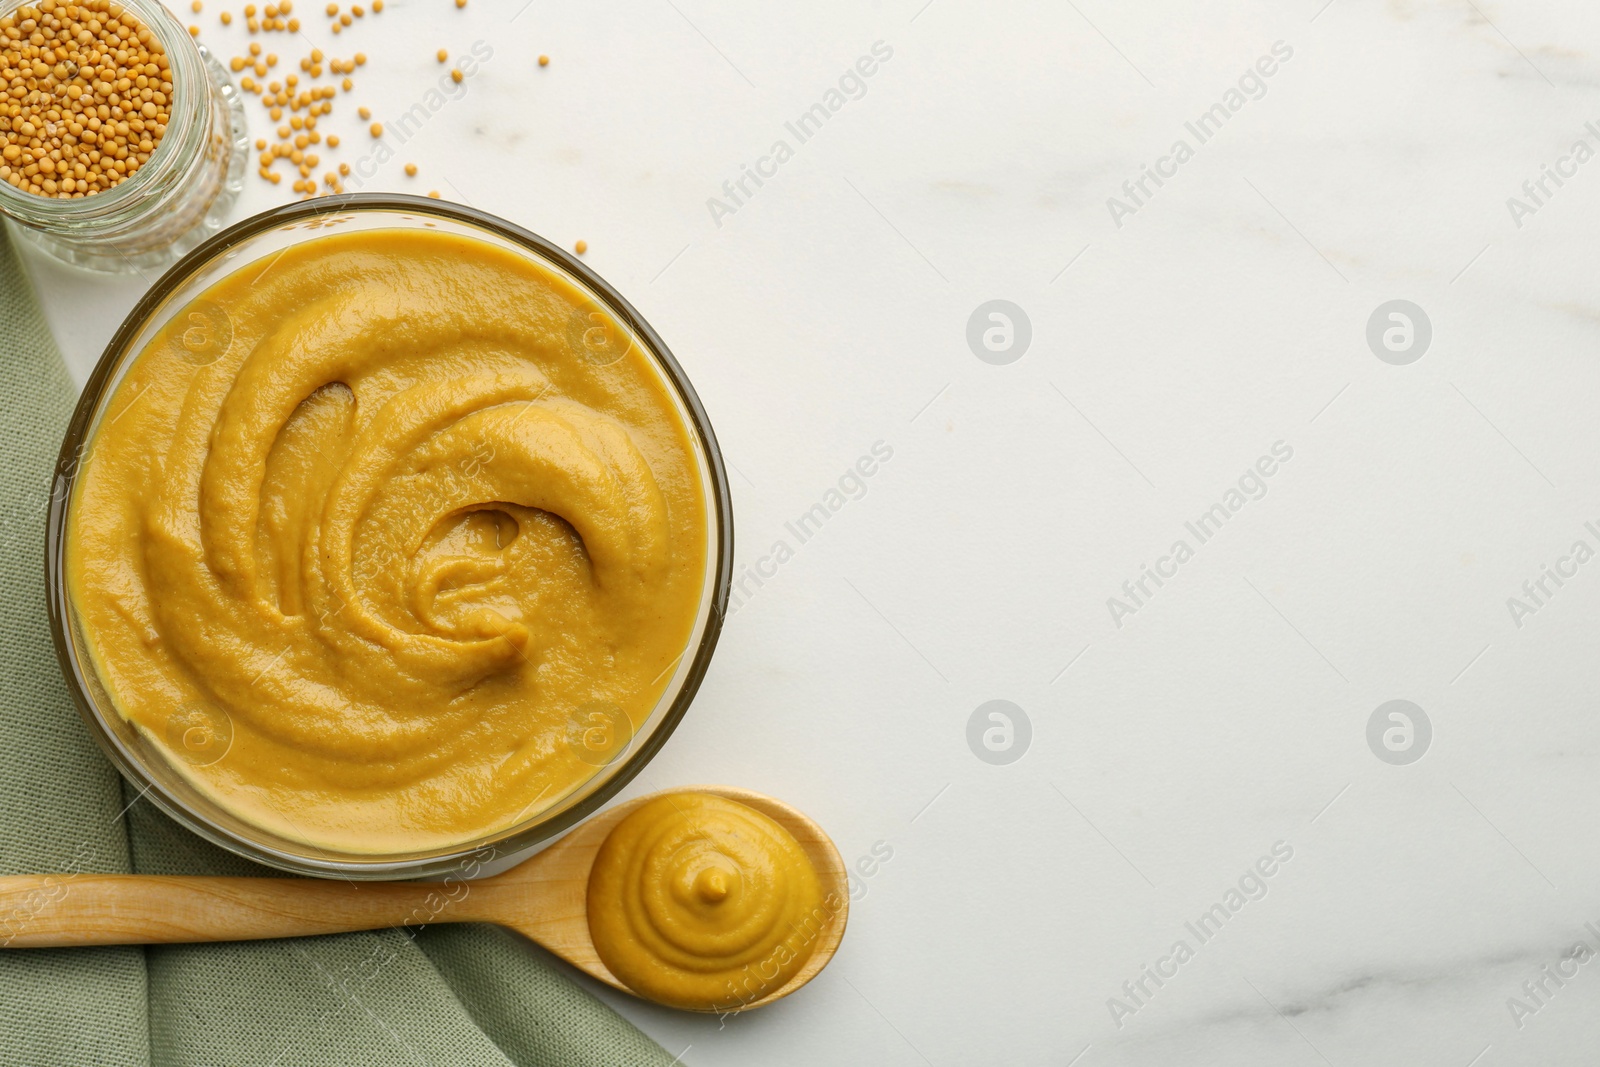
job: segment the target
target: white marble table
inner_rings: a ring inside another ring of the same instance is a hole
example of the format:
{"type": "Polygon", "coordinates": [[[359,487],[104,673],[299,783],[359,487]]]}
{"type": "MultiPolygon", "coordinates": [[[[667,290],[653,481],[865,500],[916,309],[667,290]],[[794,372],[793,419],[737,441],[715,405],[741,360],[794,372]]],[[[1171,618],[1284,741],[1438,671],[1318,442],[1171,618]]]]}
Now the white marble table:
{"type": "MultiPolygon", "coordinates": [[[[373,57],[357,94],[382,116],[409,106],[439,75],[431,50],[488,42],[494,57],[368,187],[441,191],[563,242],[589,241],[588,259],[656,324],[700,389],[733,470],[741,567],[756,568],[696,707],[635,789],[717,780],[760,788],[811,811],[864,870],[842,954],[812,988],[781,1005],[724,1024],[606,997],[689,1064],[1478,1065],[1596,1063],[1600,963],[1562,960],[1579,941],[1600,953],[1600,858],[1591,841],[1600,766],[1600,563],[1572,546],[1600,549],[1600,297],[1600,161],[1575,158],[1600,147],[1600,9],[1571,0],[1254,0],[1236,3],[918,0],[756,6],[693,0],[531,4],[392,0],[353,37],[373,57]],[[995,298],[1024,310],[1032,343],[980,359],[967,340],[969,316],[995,298]],[[991,700],[1012,701],[1031,725],[1002,753],[968,745],[969,718],[991,700]],[[1368,720],[1391,699],[1423,709],[1432,738],[1384,715],[1372,748],[1368,720]],[[1391,300],[1411,301],[1427,319],[1382,320],[1369,347],[1368,318],[1391,300]],[[787,525],[821,502],[829,518],[802,543],[787,525]],[[839,480],[875,447],[893,454],[868,478],[839,480]],[[816,103],[839,105],[798,135],[790,127],[816,103]]],[[[58,334],[80,378],[143,284],[73,279],[35,262],[58,334]]],[[[241,215],[288,195],[252,180],[241,215]]],[[[347,104],[330,124],[356,142],[361,127],[347,104]]]]}

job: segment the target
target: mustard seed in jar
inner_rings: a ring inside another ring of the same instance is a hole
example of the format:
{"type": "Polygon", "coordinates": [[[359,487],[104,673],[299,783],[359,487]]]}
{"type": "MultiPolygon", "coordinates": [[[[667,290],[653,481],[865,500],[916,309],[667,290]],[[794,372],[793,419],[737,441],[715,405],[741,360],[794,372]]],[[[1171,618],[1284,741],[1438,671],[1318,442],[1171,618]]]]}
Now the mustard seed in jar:
{"type": "Polygon", "coordinates": [[[0,111],[0,178],[18,189],[41,196],[68,198],[89,196],[119,184],[148,162],[166,130],[173,90],[168,60],[156,36],[125,8],[113,12],[110,0],[86,0],[73,4],[45,0],[41,5],[23,5],[0,20],[0,78],[9,92],[10,106],[0,111]]]}
{"type": "Polygon", "coordinates": [[[15,234],[62,261],[94,271],[116,272],[160,270],[221,227],[251,163],[241,89],[230,82],[216,55],[198,45],[170,6],[155,0],[5,0],[0,3],[0,211],[19,226],[15,234]]]}

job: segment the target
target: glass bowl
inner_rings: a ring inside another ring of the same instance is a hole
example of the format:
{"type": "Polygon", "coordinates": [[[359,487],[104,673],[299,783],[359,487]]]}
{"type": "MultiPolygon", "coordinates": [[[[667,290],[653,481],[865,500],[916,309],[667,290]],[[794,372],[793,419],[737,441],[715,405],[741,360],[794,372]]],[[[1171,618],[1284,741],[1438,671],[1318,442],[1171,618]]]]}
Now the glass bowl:
{"type": "Polygon", "coordinates": [[[723,461],[709,420],[691,384],[658,335],[619,293],[574,257],[548,241],[499,218],[466,207],[421,197],[381,194],[351,194],[310,200],[258,214],[210,238],[171,268],[129,314],[106,349],[83,391],[63,444],[54,479],[48,517],[46,565],[51,628],[60,663],[79,710],[100,746],[138,792],[199,836],[253,861],[303,875],[376,880],[433,877],[462,871],[475,875],[509,867],[599,809],[629,782],[661,748],[689,706],[707,670],[727,610],[733,559],[731,500],[723,461]],[[335,232],[426,228],[475,238],[526,257],[565,279],[612,318],[651,359],[688,430],[701,478],[707,535],[704,585],[691,638],[656,706],[626,744],[600,749],[596,773],[546,810],[510,827],[446,848],[403,854],[341,853],[286,838],[237,817],[191,783],[156,742],[120,715],[97,673],[65,578],[65,543],[78,468],[114,392],[136,356],[165,324],[220,278],[291,246],[335,232]]]}

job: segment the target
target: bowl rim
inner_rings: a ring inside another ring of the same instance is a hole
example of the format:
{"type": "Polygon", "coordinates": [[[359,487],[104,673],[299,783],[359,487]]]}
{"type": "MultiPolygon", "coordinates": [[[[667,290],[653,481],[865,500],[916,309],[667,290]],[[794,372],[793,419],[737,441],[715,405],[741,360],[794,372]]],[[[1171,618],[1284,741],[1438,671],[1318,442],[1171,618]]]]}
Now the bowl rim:
{"type": "Polygon", "coordinates": [[[315,198],[269,209],[228,226],[183,256],[150,287],[126,316],[103,351],[82,390],[65,433],[53,475],[46,525],[45,576],[50,631],[60,667],[75,704],[96,742],[127,781],[182,826],[234,854],[277,869],[310,876],[373,880],[429,877],[461,870],[464,861],[490,862],[484,856],[526,855],[578,825],[609,802],[641,772],[675,731],[702,684],[727,615],[734,565],[734,535],[730,486],[723,457],[707,413],[689,379],[661,337],[616,288],[566,250],[531,231],[485,211],[444,200],[399,193],[343,193],[315,198]],[[605,304],[609,312],[642,339],[689,414],[689,423],[705,454],[717,547],[708,614],[683,683],[659,725],[646,739],[630,746],[619,768],[591,794],[549,819],[487,842],[451,847],[420,859],[337,859],[306,843],[298,855],[248,841],[213,823],[170,792],[100,719],[68,632],[70,607],[64,573],[67,516],[79,463],[97,407],[136,337],[177,289],[231,246],[285,225],[363,211],[387,211],[435,216],[482,229],[522,247],[574,276],[605,304]]]}

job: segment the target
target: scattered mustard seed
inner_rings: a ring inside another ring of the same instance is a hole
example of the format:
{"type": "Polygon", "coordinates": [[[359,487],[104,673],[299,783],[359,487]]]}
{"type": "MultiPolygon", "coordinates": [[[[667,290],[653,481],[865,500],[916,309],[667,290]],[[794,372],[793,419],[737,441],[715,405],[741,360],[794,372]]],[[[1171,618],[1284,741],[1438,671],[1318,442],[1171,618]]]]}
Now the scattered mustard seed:
{"type": "Polygon", "coordinates": [[[539,66],[544,67],[548,66],[550,62],[550,57],[542,53],[538,58],[538,62],[539,66]]]}
{"type": "MultiPolygon", "coordinates": [[[[256,95],[275,125],[276,141],[257,139],[260,177],[276,185],[284,178],[273,167],[278,159],[288,160],[299,173],[299,182],[290,174],[295,191],[309,197],[326,194],[319,187],[316,156],[307,153],[309,146],[326,143],[330,150],[338,147],[341,139],[336,135],[316,132],[317,119],[333,111],[331,99],[355,89],[352,73],[367,64],[368,56],[360,51],[345,59],[324,56],[320,49],[312,48],[308,56],[299,60],[300,77],[289,73],[282,83],[267,84],[268,71],[278,66],[279,55],[266,52],[262,44],[250,42],[245,53],[229,61],[242,91],[256,95]],[[328,85],[316,84],[326,69],[332,76],[328,85]],[[302,77],[308,83],[298,88],[302,77]]],[[[299,32],[301,20],[287,17],[293,9],[292,0],[278,0],[258,9],[257,3],[246,3],[237,11],[221,11],[220,22],[230,26],[237,12],[247,24],[250,32],[299,32]]],[[[362,0],[367,5],[329,1],[323,8],[330,20],[329,31],[337,34],[370,11],[375,15],[384,10],[384,0],[362,0]]],[[[90,2],[99,10],[117,11],[119,0],[31,0],[38,8],[64,12],[76,1],[87,10],[90,2]]],[[[329,191],[345,192],[340,177],[352,173],[346,162],[322,176],[329,191]]],[[[370,107],[356,109],[374,139],[385,137],[384,124],[373,121],[370,107]]],[[[5,126],[8,69],[0,59],[0,128],[5,126]]],[[[454,83],[464,83],[466,72],[459,68],[449,70],[454,83]]],[[[440,64],[450,64],[450,53],[442,48],[436,53],[440,64]]],[[[414,162],[404,168],[411,178],[419,173],[414,162]]],[[[187,0],[197,14],[205,0],[187,0]]],[[[137,161],[131,161],[127,173],[137,170],[137,161]]],[[[456,0],[457,9],[466,7],[465,0],[456,0]]],[[[293,57],[285,57],[287,66],[295,63],[293,57]]],[[[541,63],[547,65],[550,58],[541,55],[541,63]]],[[[0,54],[7,43],[0,38],[0,54]]]]}
{"type": "Polygon", "coordinates": [[[576,242],[574,247],[575,251],[578,255],[582,255],[586,253],[588,246],[586,241],[581,239],[576,242]]]}

